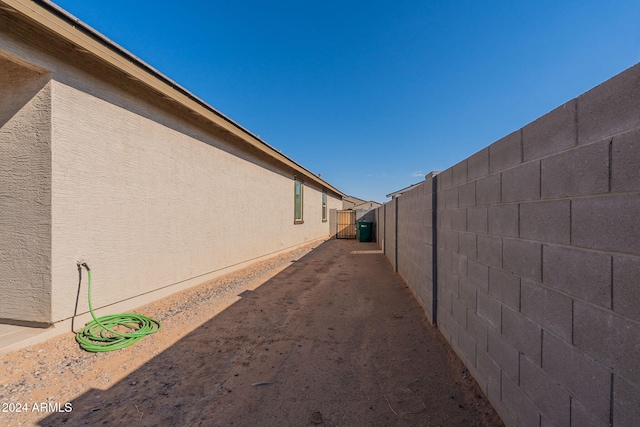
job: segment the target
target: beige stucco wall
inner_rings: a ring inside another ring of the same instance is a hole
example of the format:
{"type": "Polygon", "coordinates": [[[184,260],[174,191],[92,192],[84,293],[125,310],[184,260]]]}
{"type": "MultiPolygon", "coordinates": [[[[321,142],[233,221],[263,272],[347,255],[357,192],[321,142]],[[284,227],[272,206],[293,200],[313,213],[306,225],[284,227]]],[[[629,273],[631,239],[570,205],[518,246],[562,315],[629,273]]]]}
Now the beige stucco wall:
{"type": "MultiPolygon", "coordinates": [[[[222,132],[132,80],[73,49],[34,31],[0,25],[0,51],[50,72],[51,80],[46,86],[45,94],[50,97],[49,146],[37,158],[49,172],[36,181],[29,174],[30,186],[49,195],[38,219],[48,233],[26,258],[39,257],[46,276],[42,281],[45,297],[40,305],[25,307],[24,291],[2,306],[3,313],[19,308],[21,317],[29,310],[32,321],[58,322],[73,316],[78,299],[77,313],[87,312],[86,279],[82,284],[78,298],[78,260],[85,260],[92,269],[94,281],[94,307],[131,308],[247,263],[329,235],[329,222],[322,222],[322,187],[304,183],[304,223],[294,225],[294,170],[281,165],[226,133],[222,132]]],[[[2,286],[24,289],[31,281],[23,272],[10,281],[4,280],[2,286]]],[[[328,194],[328,210],[342,205],[337,195],[328,194]]],[[[2,243],[3,253],[19,253],[18,245],[2,243]]],[[[8,216],[11,227],[19,220],[8,216]]]]}
{"type": "MultiPolygon", "coordinates": [[[[60,320],[72,315],[77,291],[76,259],[85,259],[94,273],[96,291],[94,301],[97,306],[128,298],[208,274],[227,267],[328,235],[328,225],[321,220],[321,192],[309,186],[304,190],[304,224],[294,225],[293,217],[294,183],[292,177],[284,176],[105,101],[55,81],[53,87],[53,252],[52,257],[53,297],[53,319],[60,320]]],[[[80,297],[80,308],[85,306],[85,297],[80,297]]]]}
{"type": "Polygon", "coordinates": [[[51,315],[50,292],[50,234],[51,178],[50,92],[49,75],[42,70],[31,69],[8,59],[6,55],[0,55],[0,304],[0,321],[19,319],[32,322],[41,322],[51,315]]]}

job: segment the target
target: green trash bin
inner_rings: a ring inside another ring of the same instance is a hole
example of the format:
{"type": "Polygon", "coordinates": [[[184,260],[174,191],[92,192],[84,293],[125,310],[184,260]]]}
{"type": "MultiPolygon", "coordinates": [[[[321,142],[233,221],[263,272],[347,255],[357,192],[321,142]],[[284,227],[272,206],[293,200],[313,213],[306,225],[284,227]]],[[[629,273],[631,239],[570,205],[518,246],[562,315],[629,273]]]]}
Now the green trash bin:
{"type": "Polygon", "coordinates": [[[359,242],[367,242],[371,240],[373,224],[372,222],[367,222],[361,221],[363,222],[358,222],[359,242]]]}

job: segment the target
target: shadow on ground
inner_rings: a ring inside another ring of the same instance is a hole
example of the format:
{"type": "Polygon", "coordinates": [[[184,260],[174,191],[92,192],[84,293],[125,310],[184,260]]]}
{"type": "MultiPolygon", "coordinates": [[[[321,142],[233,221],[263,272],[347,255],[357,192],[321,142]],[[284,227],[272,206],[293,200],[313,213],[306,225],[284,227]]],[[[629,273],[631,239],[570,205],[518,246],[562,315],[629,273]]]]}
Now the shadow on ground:
{"type": "MultiPolygon", "coordinates": [[[[73,412],[52,414],[38,423],[45,426],[73,425],[216,426],[382,426],[395,425],[418,426],[467,426],[500,425],[500,420],[436,329],[430,325],[409,290],[374,244],[331,239],[255,290],[243,292],[240,300],[123,379],[106,390],[93,389],[73,400],[73,412]]],[[[123,350],[135,356],[135,346],[123,350]]]]}

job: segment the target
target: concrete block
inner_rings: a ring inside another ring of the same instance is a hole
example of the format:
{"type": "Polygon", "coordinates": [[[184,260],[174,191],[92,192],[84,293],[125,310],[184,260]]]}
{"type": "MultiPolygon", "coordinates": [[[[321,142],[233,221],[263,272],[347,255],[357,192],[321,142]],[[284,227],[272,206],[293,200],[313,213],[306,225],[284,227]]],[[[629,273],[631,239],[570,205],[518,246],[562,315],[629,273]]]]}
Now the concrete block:
{"type": "Polygon", "coordinates": [[[490,328],[489,327],[488,338],[488,354],[503,371],[514,383],[518,384],[520,380],[519,358],[519,354],[517,350],[497,332],[490,328]]]}
{"type": "Polygon", "coordinates": [[[639,122],[640,112],[639,90],[640,86],[640,66],[636,65],[578,97],[578,142],[582,143],[599,140],[637,126],[639,122]]]}
{"type": "Polygon", "coordinates": [[[451,263],[451,255],[450,257],[451,250],[445,248],[445,244],[444,237],[448,230],[438,230],[438,240],[440,243],[437,248],[438,262],[438,271],[440,275],[444,275],[446,273],[451,272],[453,267],[451,263]]]}
{"type": "Polygon", "coordinates": [[[520,308],[520,277],[514,275],[501,269],[490,267],[489,270],[489,293],[500,302],[518,312],[520,308]]]}
{"type": "Polygon", "coordinates": [[[467,182],[467,160],[465,159],[452,167],[452,186],[458,186],[467,182]]]}
{"type": "Polygon", "coordinates": [[[499,237],[484,235],[478,235],[477,240],[478,260],[490,266],[498,267],[502,267],[502,239],[499,237]]]}
{"type": "Polygon", "coordinates": [[[437,320],[438,328],[440,331],[444,339],[448,342],[450,337],[450,334],[447,328],[447,320],[450,316],[450,313],[443,310],[438,310],[437,315],[437,320]]]}
{"type": "Polygon", "coordinates": [[[550,198],[607,193],[609,188],[609,141],[603,141],[587,146],[579,146],[573,149],[542,160],[541,172],[542,190],[542,198],[546,199],[550,198]]]}
{"type": "Polygon", "coordinates": [[[559,246],[545,245],[543,251],[543,264],[544,284],[554,289],[560,290],[590,302],[606,307],[611,308],[611,256],[606,254],[559,246]]]}
{"type": "Polygon", "coordinates": [[[512,169],[502,172],[501,183],[502,189],[501,198],[502,202],[509,202],[533,200],[538,200],[540,197],[540,161],[535,161],[524,164],[512,169]]]}
{"type": "Polygon", "coordinates": [[[454,187],[444,191],[445,195],[445,201],[444,199],[445,204],[442,206],[448,209],[456,208],[459,206],[458,201],[458,187],[454,187]]]}
{"type": "Polygon", "coordinates": [[[424,244],[428,246],[432,246],[433,244],[433,229],[430,224],[431,224],[429,221],[429,225],[421,225],[421,229],[424,236],[423,241],[424,244]]]}
{"type": "Polygon", "coordinates": [[[613,256],[613,308],[616,313],[635,321],[640,321],[640,257],[633,257],[613,256]]]}
{"type": "Polygon", "coordinates": [[[501,304],[487,293],[480,291],[477,294],[477,315],[488,321],[491,326],[489,329],[492,329],[500,333],[501,327],[501,304]]]}
{"type": "Polygon", "coordinates": [[[472,336],[474,340],[477,344],[479,350],[487,351],[487,338],[488,324],[486,320],[480,317],[471,310],[467,310],[466,329],[468,333],[472,336]]]}
{"type": "Polygon", "coordinates": [[[592,359],[585,356],[583,352],[549,333],[545,333],[543,339],[543,370],[558,383],[569,391],[572,396],[576,398],[592,413],[603,422],[608,422],[610,417],[612,376],[610,370],[592,359]]]}
{"type": "Polygon", "coordinates": [[[450,229],[452,226],[452,210],[442,208],[444,209],[438,209],[437,212],[437,224],[440,229],[450,229]]]}
{"type": "Polygon", "coordinates": [[[452,252],[458,252],[458,232],[454,230],[449,230],[445,229],[443,230],[438,230],[438,238],[439,244],[443,246],[446,249],[452,252]]]}
{"type": "Polygon", "coordinates": [[[500,417],[503,422],[504,426],[517,426],[517,420],[513,416],[510,411],[506,408],[502,402],[495,402],[497,403],[492,403],[492,405],[500,417]]]}
{"type": "Polygon", "coordinates": [[[525,162],[543,157],[550,154],[556,153],[574,145],[577,143],[576,100],[574,99],[557,108],[524,127],[522,131],[524,160],[525,162]]]}
{"type": "Polygon", "coordinates": [[[518,427],[540,427],[540,415],[537,409],[533,403],[522,391],[515,383],[506,376],[502,376],[502,390],[503,402],[510,412],[517,423],[518,427]]]}
{"type": "Polygon", "coordinates": [[[450,273],[445,273],[444,276],[445,281],[445,285],[450,291],[452,295],[453,299],[454,299],[458,298],[459,294],[459,277],[450,273]]]}
{"type": "Polygon", "coordinates": [[[514,346],[515,349],[522,353],[539,366],[541,365],[542,343],[542,334],[539,326],[519,313],[503,305],[502,310],[502,334],[505,339],[514,346]]]}
{"type": "Polygon", "coordinates": [[[425,177],[425,194],[431,194],[432,192],[432,187],[433,181],[434,179],[438,179],[439,173],[440,172],[434,171],[428,173],[425,177]]]}
{"type": "Polygon", "coordinates": [[[470,233],[461,232],[459,235],[459,250],[461,254],[473,259],[477,257],[476,244],[476,234],[470,233]]]}
{"type": "Polygon", "coordinates": [[[507,136],[497,141],[488,147],[489,149],[489,159],[490,173],[502,171],[519,164],[522,162],[522,135],[520,129],[507,136]]]}
{"type": "Polygon", "coordinates": [[[572,245],[615,252],[620,252],[635,255],[640,254],[640,228],[638,224],[638,212],[640,212],[640,198],[637,194],[615,195],[573,200],[572,205],[572,245]]]}
{"type": "MultiPolygon", "coordinates": [[[[474,286],[464,281],[460,281],[459,286],[459,299],[461,303],[475,313],[476,311],[476,296],[477,288],[474,286]]],[[[465,325],[467,324],[459,320],[459,324],[467,326],[465,325]]]]}
{"type": "Polygon", "coordinates": [[[453,186],[452,181],[452,168],[449,168],[444,171],[440,172],[438,175],[438,180],[437,184],[439,193],[442,192],[447,189],[451,188],[453,186]]]}
{"type": "Polygon", "coordinates": [[[625,426],[640,426],[640,386],[638,383],[634,384],[615,374],[614,378],[613,417],[614,425],[625,426]]]}
{"type": "Polygon", "coordinates": [[[492,175],[476,180],[476,204],[480,206],[500,203],[501,199],[501,173],[497,173],[492,175]]]}
{"type": "Polygon", "coordinates": [[[467,209],[463,208],[457,209],[451,209],[452,217],[452,221],[451,228],[454,230],[463,231],[467,231],[467,209]]]}
{"type": "Polygon", "coordinates": [[[505,204],[503,205],[489,206],[488,211],[488,233],[495,236],[512,237],[518,237],[518,204],[505,204]]]}
{"type": "Polygon", "coordinates": [[[475,180],[461,185],[459,188],[459,206],[461,207],[474,206],[476,203],[475,180]]]}
{"type": "Polygon", "coordinates": [[[489,267],[484,264],[469,259],[467,263],[467,281],[474,286],[485,293],[488,292],[488,269],[489,267]]]}
{"type": "Polygon", "coordinates": [[[542,415],[541,414],[540,421],[540,427],[555,427],[555,424],[549,420],[549,419],[542,415]]]}
{"type": "Polygon", "coordinates": [[[521,204],[519,216],[520,236],[521,238],[551,243],[570,244],[570,200],[556,200],[554,201],[541,201],[521,204]]]}
{"type": "Polygon", "coordinates": [[[433,210],[433,202],[432,183],[428,180],[422,187],[424,188],[423,193],[421,197],[422,206],[421,211],[425,212],[433,210]]]}
{"type": "Polygon", "coordinates": [[[464,303],[458,298],[452,298],[452,311],[451,315],[452,317],[462,329],[466,329],[466,311],[467,309],[464,303]]]}
{"type": "Polygon", "coordinates": [[[468,368],[474,368],[476,365],[476,343],[472,336],[470,335],[461,327],[458,331],[458,344],[462,354],[462,358],[468,368]]]}
{"type": "Polygon", "coordinates": [[[487,233],[487,207],[482,206],[480,207],[471,207],[467,208],[467,231],[478,233],[487,233]]]}
{"type": "Polygon", "coordinates": [[[527,396],[533,401],[544,417],[556,426],[570,426],[570,418],[571,400],[569,394],[560,387],[539,368],[525,357],[522,357],[520,361],[520,371],[521,377],[520,386],[527,396]]]}
{"type": "Polygon", "coordinates": [[[457,345],[457,341],[459,325],[452,315],[445,313],[445,320],[444,325],[447,327],[443,330],[443,334],[445,338],[454,349],[459,353],[459,349],[457,345]]]}
{"type": "Polygon", "coordinates": [[[539,283],[526,279],[521,279],[521,313],[533,321],[541,325],[543,329],[553,332],[565,340],[570,342],[572,338],[573,316],[573,300],[565,295],[559,293],[545,288],[539,283]]]}
{"type": "Polygon", "coordinates": [[[638,355],[640,351],[640,330],[637,323],[619,316],[609,310],[576,300],[574,304],[574,344],[590,356],[612,369],[618,374],[637,384],[640,384],[640,365],[638,361],[638,355]]]}
{"type": "Polygon", "coordinates": [[[636,130],[613,138],[612,144],[611,159],[611,192],[636,191],[640,190],[640,168],[637,167],[640,165],[640,130],[636,130]]]}
{"type": "Polygon", "coordinates": [[[494,361],[485,350],[482,350],[478,345],[476,355],[476,366],[479,373],[476,379],[486,395],[491,402],[496,402],[501,400],[501,369],[494,361]]]}
{"type": "Polygon", "coordinates": [[[586,407],[573,397],[571,404],[571,426],[598,427],[610,427],[610,423],[599,420],[596,416],[589,412],[589,411],[586,407]]]}
{"type": "Polygon", "coordinates": [[[534,242],[505,238],[503,240],[504,260],[504,270],[511,272],[524,278],[541,281],[542,267],[541,244],[534,242]]]}
{"type": "Polygon", "coordinates": [[[421,193],[421,197],[432,192],[432,182],[436,175],[437,177],[437,172],[431,172],[428,173],[424,176],[424,180],[421,193]]]}
{"type": "Polygon", "coordinates": [[[451,304],[452,298],[452,294],[449,290],[444,287],[438,288],[438,318],[441,313],[445,313],[451,314],[452,309],[451,304]]]}
{"type": "Polygon", "coordinates": [[[487,147],[482,150],[476,153],[467,159],[467,177],[469,181],[485,176],[489,173],[489,147],[487,147]]]}
{"type": "Polygon", "coordinates": [[[467,258],[459,253],[457,252],[450,252],[449,255],[451,258],[450,264],[451,268],[450,272],[455,275],[461,278],[466,278],[467,262],[467,258]]]}
{"type": "Polygon", "coordinates": [[[468,258],[460,253],[452,253],[452,264],[456,270],[454,273],[459,277],[461,281],[467,281],[467,270],[468,258]]]}

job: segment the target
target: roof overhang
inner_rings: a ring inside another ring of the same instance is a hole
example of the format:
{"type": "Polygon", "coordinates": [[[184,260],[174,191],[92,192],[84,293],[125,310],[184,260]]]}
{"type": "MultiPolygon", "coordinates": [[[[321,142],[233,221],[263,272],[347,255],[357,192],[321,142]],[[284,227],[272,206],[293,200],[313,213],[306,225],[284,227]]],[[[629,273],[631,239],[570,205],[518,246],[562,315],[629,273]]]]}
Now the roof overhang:
{"type": "Polygon", "coordinates": [[[294,170],[299,178],[312,182],[342,197],[346,197],[343,193],[255,135],[230,119],[187,90],[64,10],[49,1],[41,0],[0,0],[0,8],[10,12],[19,14],[58,37],[72,44],[78,50],[95,57],[101,61],[121,71],[130,78],[135,79],[167,99],[177,102],[197,115],[201,116],[217,127],[238,137],[258,150],[280,163],[294,170]]]}

